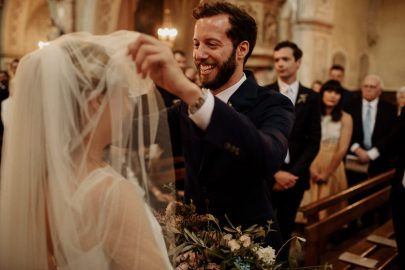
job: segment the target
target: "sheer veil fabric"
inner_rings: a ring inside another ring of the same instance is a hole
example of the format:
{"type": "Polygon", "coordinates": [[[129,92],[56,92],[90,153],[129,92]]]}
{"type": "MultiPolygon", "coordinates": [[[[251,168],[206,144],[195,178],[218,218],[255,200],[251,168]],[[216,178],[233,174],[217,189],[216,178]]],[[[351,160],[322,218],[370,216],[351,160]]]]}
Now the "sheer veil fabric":
{"type": "Polygon", "coordinates": [[[15,97],[10,124],[5,133],[1,174],[0,199],[0,269],[72,269],[171,269],[160,227],[156,221],[147,202],[150,186],[160,187],[161,183],[154,183],[150,176],[154,157],[151,149],[155,149],[158,141],[160,152],[171,158],[169,132],[164,110],[151,79],[143,79],[137,75],[135,66],[127,54],[127,45],[135,39],[139,33],[120,31],[106,36],[96,36],[86,33],[75,33],[63,36],[48,45],[25,56],[20,63],[15,80],[15,97]]]}

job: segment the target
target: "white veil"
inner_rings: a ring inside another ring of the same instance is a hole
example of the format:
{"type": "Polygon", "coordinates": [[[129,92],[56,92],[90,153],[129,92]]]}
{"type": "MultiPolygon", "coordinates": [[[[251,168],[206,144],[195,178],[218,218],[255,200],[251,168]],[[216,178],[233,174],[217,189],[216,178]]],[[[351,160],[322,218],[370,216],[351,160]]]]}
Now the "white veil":
{"type": "Polygon", "coordinates": [[[156,201],[148,198],[150,188],[160,188],[174,179],[174,175],[162,183],[153,182],[150,175],[151,162],[157,158],[156,152],[170,160],[171,154],[168,126],[162,104],[151,80],[139,78],[133,63],[127,53],[127,47],[139,34],[132,32],[121,31],[105,36],[96,36],[85,33],[77,33],[66,35],[24,57],[20,63],[15,80],[15,97],[10,125],[5,132],[1,173],[0,200],[0,269],[107,269],[165,269],[170,268],[159,227],[144,202],[144,196],[148,202],[156,201]],[[100,146],[107,143],[107,147],[100,151],[100,146]],[[156,145],[159,140],[158,152],[156,145]]]}

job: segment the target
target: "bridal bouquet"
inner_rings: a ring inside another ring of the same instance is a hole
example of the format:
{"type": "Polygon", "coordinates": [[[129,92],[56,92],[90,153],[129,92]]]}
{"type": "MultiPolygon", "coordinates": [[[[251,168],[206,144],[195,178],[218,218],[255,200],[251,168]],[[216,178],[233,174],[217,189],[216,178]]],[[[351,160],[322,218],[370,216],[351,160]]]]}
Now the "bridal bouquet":
{"type": "MultiPolygon", "coordinates": [[[[168,205],[165,213],[157,213],[157,218],[163,229],[169,249],[169,255],[175,264],[176,270],[201,269],[230,269],[251,270],[256,269],[261,270],[267,269],[271,270],[282,269],[285,265],[277,260],[278,253],[270,246],[264,246],[264,239],[271,230],[271,222],[268,222],[267,226],[262,226],[254,225],[244,230],[239,226],[235,226],[228,220],[229,226],[220,227],[218,220],[211,214],[201,215],[197,214],[193,205],[187,205],[177,202],[168,205]]],[[[297,249],[301,249],[300,242],[305,240],[298,237],[294,237],[288,241],[295,241],[297,249]]],[[[289,263],[292,266],[296,265],[296,261],[292,257],[289,263]]]]}

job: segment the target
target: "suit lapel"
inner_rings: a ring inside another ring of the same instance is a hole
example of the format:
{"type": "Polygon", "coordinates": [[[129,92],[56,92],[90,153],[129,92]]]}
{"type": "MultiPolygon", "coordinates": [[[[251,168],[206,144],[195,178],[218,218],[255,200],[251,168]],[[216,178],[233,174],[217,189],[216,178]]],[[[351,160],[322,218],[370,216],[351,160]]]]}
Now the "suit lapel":
{"type": "Polygon", "coordinates": [[[357,127],[359,131],[358,134],[358,138],[354,137],[354,141],[360,143],[363,147],[363,128],[362,109],[362,100],[360,97],[357,101],[357,104],[354,104],[353,113],[353,122],[355,122],[359,123],[358,127],[357,127]]]}
{"type": "MultiPolygon", "coordinates": [[[[372,141],[374,146],[374,138],[376,137],[378,138],[379,136],[378,131],[384,130],[380,127],[380,126],[383,120],[384,122],[384,111],[383,104],[382,104],[379,99],[378,101],[376,109],[377,108],[375,123],[372,135],[372,141]]],[[[386,132],[388,131],[383,131],[386,132]]]]}
{"type": "Polygon", "coordinates": [[[274,90],[278,92],[280,92],[279,86],[277,81],[275,82],[274,83],[267,86],[266,87],[270,89],[274,90]]]}
{"type": "Polygon", "coordinates": [[[303,108],[303,107],[306,102],[304,102],[300,99],[305,95],[308,95],[304,90],[301,84],[299,84],[298,92],[296,98],[295,103],[294,101],[296,113],[298,113],[301,108],[303,108]]]}
{"type": "Polygon", "coordinates": [[[228,105],[232,107],[237,111],[241,113],[245,114],[253,108],[255,101],[256,103],[258,92],[258,86],[251,78],[247,78],[246,80],[230,98],[228,102],[228,105]]]}

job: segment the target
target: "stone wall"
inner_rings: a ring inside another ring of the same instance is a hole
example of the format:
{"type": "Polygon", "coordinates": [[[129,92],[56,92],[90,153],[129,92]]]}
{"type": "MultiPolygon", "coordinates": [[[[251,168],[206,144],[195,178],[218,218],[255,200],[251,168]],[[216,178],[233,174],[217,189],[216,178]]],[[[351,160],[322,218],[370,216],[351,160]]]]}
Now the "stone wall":
{"type": "Polygon", "coordinates": [[[381,76],[385,83],[385,89],[390,90],[397,90],[401,85],[405,85],[405,79],[403,75],[405,68],[405,61],[402,60],[402,56],[405,55],[405,36],[403,28],[405,24],[405,2],[401,0],[334,0],[334,6],[333,27],[331,32],[330,41],[330,48],[327,61],[329,65],[322,67],[325,75],[328,68],[332,63],[337,62],[343,63],[346,69],[346,76],[345,83],[348,88],[353,89],[358,89],[362,80],[366,74],[373,73],[381,76]]]}
{"type": "MultiPolygon", "coordinates": [[[[309,85],[315,80],[326,80],[331,63],[339,63],[346,67],[345,86],[351,89],[358,89],[362,78],[368,73],[376,73],[384,79],[386,89],[396,89],[405,84],[403,73],[405,62],[401,59],[405,52],[405,35],[403,29],[405,22],[405,1],[401,0],[285,0],[227,0],[245,8],[258,21],[258,35],[257,44],[252,56],[246,66],[262,73],[263,80],[274,79],[272,59],[273,47],[279,40],[292,39],[304,50],[303,64],[299,73],[299,78],[305,85],[309,85]]],[[[52,29],[47,0],[28,1],[18,0],[6,0],[2,9],[1,42],[0,50],[1,68],[5,67],[5,62],[14,57],[20,57],[36,48],[39,40],[47,40],[52,29]]],[[[88,31],[98,34],[108,33],[120,29],[136,29],[135,12],[137,6],[141,7],[147,0],[124,0],[109,1],[105,0],[75,0],[74,5],[74,31],[88,31]]],[[[172,11],[173,24],[179,29],[179,35],[173,47],[185,50],[190,64],[192,64],[192,37],[194,22],[191,16],[192,9],[200,0],[167,0],[172,11]]],[[[142,10],[138,10],[136,14],[142,14],[142,10]]],[[[73,0],[63,0],[70,3],[73,0]]]]}

